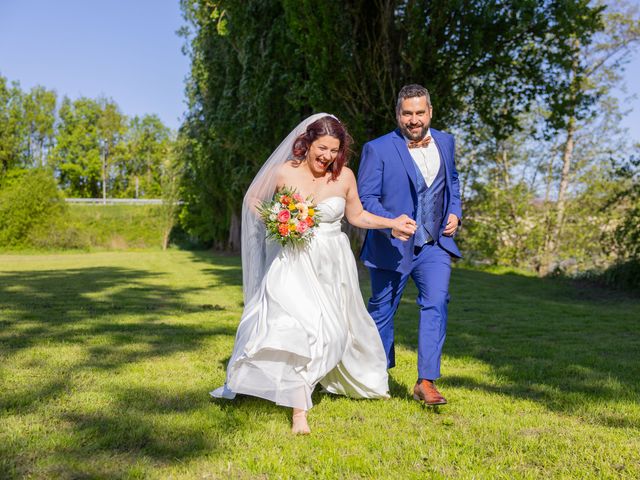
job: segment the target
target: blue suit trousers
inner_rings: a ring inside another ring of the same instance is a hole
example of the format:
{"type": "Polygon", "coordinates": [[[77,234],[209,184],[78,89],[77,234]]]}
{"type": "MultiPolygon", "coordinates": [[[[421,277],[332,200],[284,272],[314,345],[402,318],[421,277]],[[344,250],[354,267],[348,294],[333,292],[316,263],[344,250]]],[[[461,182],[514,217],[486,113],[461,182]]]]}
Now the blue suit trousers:
{"type": "Polygon", "coordinates": [[[446,335],[449,280],[451,271],[451,255],[436,243],[424,245],[414,257],[411,270],[407,273],[370,267],[372,295],[368,303],[368,309],[378,328],[387,357],[388,368],[395,366],[394,333],[394,317],[399,305],[409,277],[412,278],[418,289],[418,296],[416,302],[420,308],[418,330],[418,377],[433,380],[440,378],[440,369],[442,350],[446,335]]]}

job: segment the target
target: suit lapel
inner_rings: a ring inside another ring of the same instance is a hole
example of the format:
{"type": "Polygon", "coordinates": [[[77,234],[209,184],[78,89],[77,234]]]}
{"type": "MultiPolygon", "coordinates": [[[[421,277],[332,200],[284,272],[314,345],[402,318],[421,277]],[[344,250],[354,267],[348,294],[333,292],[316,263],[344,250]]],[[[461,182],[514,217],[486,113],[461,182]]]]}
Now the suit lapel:
{"type": "Polygon", "coordinates": [[[396,130],[393,137],[393,143],[398,152],[403,165],[415,189],[417,190],[416,183],[417,183],[416,174],[415,164],[408,150],[404,137],[396,130]]]}

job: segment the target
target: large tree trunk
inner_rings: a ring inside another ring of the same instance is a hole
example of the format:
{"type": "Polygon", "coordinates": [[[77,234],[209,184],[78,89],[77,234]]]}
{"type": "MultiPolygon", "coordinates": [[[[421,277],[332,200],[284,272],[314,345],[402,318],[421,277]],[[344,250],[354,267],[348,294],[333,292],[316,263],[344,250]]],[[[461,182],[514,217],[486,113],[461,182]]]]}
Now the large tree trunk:
{"type": "Polygon", "coordinates": [[[240,215],[234,211],[231,217],[227,247],[230,250],[236,252],[240,251],[241,245],[241,224],[240,215]]]}

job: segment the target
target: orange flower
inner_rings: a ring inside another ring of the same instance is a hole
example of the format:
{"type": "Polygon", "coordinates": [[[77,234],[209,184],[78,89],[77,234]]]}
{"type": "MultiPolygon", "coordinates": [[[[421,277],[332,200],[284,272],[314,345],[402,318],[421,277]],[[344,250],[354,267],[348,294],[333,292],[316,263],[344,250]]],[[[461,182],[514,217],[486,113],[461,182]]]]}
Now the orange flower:
{"type": "Polygon", "coordinates": [[[278,230],[281,236],[289,236],[289,226],[286,224],[279,224],[278,226],[278,230]]]}
{"type": "Polygon", "coordinates": [[[291,198],[290,197],[286,195],[282,195],[280,198],[280,203],[284,204],[282,205],[287,205],[291,202],[291,198]]]}
{"type": "Polygon", "coordinates": [[[309,227],[312,227],[314,225],[314,221],[312,217],[308,216],[305,220],[305,221],[309,227]]]}

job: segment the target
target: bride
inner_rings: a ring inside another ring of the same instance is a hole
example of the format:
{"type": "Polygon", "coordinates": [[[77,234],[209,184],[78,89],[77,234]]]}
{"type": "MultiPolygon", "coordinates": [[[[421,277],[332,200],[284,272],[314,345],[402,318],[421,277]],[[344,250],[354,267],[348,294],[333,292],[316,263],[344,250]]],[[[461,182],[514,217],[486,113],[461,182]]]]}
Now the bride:
{"type": "Polygon", "coordinates": [[[253,181],[244,198],[242,220],[242,258],[245,307],[238,327],[233,352],[228,365],[225,385],[209,393],[215,398],[233,399],[237,393],[265,398],[279,405],[293,408],[292,431],[297,434],[310,434],[306,413],[312,406],[311,395],[318,382],[329,392],[359,398],[388,398],[388,382],[385,353],[376,327],[365,307],[359,288],[356,266],[348,238],[340,229],[343,215],[353,226],[370,229],[397,229],[410,236],[415,230],[415,222],[405,215],[392,219],[377,216],[363,210],[358,195],[354,173],[345,165],[352,140],[341,123],[333,116],[321,113],[311,116],[299,124],[270,156],[253,181]],[[305,248],[281,247],[278,243],[266,240],[265,229],[256,209],[260,202],[270,200],[277,188],[294,187],[303,197],[312,196],[320,219],[314,236],[305,248]]]}

